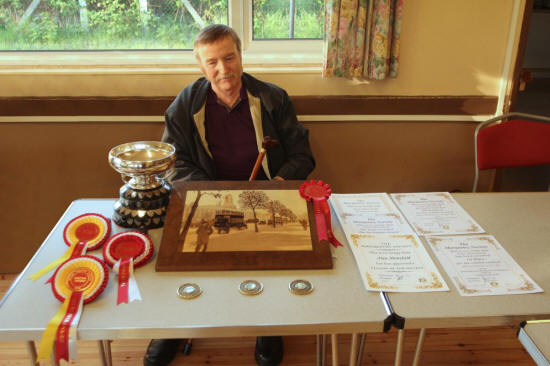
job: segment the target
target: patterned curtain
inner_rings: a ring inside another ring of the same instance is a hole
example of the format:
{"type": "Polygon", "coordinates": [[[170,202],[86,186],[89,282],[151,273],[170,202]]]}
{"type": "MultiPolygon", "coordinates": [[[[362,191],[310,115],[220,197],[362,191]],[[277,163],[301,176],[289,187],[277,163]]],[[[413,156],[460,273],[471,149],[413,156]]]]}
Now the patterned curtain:
{"type": "Polygon", "coordinates": [[[323,77],[353,77],[380,80],[390,77],[396,77],[398,73],[400,34],[403,0],[326,0],[325,13],[325,33],[323,77]]]}

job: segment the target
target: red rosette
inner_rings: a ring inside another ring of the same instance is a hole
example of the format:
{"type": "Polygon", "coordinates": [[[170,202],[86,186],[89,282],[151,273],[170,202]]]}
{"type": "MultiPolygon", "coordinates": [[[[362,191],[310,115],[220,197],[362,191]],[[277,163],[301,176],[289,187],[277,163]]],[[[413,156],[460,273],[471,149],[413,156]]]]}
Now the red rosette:
{"type": "Polygon", "coordinates": [[[84,242],[88,243],[87,250],[94,250],[102,246],[110,235],[111,227],[111,220],[102,215],[95,213],[86,213],[74,218],[68,223],[64,229],[63,236],[65,243],[69,246],[77,242],[84,242]]]}
{"type": "Polygon", "coordinates": [[[317,181],[311,180],[306,182],[305,182],[300,186],[299,191],[301,196],[308,201],[316,199],[328,199],[332,191],[329,184],[324,183],[322,180],[317,181]]]}
{"type": "Polygon", "coordinates": [[[333,235],[331,227],[331,220],[330,209],[327,202],[332,191],[329,185],[320,180],[319,181],[312,180],[302,183],[299,189],[300,195],[307,201],[313,201],[315,221],[318,238],[319,241],[329,241],[334,247],[343,246],[333,235]]]}
{"type": "Polygon", "coordinates": [[[82,256],[70,259],[62,263],[55,272],[51,284],[54,295],[59,301],[63,302],[75,292],[82,292],[83,296],[83,303],[86,304],[92,301],[103,292],[107,284],[109,276],[109,272],[107,267],[103,261],[93,256],[87,255],[82,256]]]}
{"type": "Polygon", "coordinates": [[[108,240],[103,249],[103,256],[106,263],[112,267],[120,260],[133,259],[133,267],[137,268],[146,264],[151,258],[153,254],[153,244],[151,239],[145,234],[138,231],[127,231],[115,235],[108,240]]]}

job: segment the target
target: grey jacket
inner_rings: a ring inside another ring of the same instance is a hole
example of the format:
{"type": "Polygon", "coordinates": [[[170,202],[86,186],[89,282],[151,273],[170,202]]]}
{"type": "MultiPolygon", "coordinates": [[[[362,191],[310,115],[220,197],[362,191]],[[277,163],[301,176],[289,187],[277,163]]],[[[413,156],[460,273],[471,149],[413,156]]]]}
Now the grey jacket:
{"type": "MultiPolygon", "coordinates": [[[[308,174],[315,168],[315,162],[309,144],[307,129],[297,121],[292,103],[287,93],[282,89],[272,84],[260,81],[248,74],[243,73],[242,81],[247,90],[251,114],[256,134],[256,139],[259,152],[264,136],[269,136],[280,141],[280,145],[268,150],[262,165],[264,172],[269,179],[276,176],[286,179],[293,179],[297,180],[306,179],[308,174]]],[[[165,112],[165,128],[162,140],[172,144],[176,147],[176,156],[175,173],[169,178],[173,181],[180,180],[216,180],[217,176],[206,138],[205,129],[205,101],[210,82],[204,78],[200,78],[185,88],[176,98],[165,112]]]]}

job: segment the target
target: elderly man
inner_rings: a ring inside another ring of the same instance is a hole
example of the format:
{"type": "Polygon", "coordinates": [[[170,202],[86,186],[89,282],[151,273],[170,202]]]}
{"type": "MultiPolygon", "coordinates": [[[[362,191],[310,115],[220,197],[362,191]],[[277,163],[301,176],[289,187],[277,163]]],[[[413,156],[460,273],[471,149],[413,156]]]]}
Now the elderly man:
{"type": "MultiPolygon", "coordinates": [[[[176,147],[176,157],[175,172],[171,180],[248,180],[265,136],[278,140],[280,144],[268,150],[257,179],[283,180],[288,179],[305,179],[314,168],[315,162],[309,146],[308,131],[297,121],[293,106],[286,92],[275,85],[260,81],[243,71],[240,39],[230,27],[223,25],[211,25],[201,30],[194,43],[195,57],[204,76],[186,87],[168,108],[165,114],[166,123],[163,141],[171,143],[176,147]]],[[[255,355],[256,362],[262,366],[276,365],[281,362],[283,353],[281,337],[257,337],[255,355]]],[[[152,340],[144,358],[144,366],[166,365],[175,357],[180,340],[152,340]]]]}

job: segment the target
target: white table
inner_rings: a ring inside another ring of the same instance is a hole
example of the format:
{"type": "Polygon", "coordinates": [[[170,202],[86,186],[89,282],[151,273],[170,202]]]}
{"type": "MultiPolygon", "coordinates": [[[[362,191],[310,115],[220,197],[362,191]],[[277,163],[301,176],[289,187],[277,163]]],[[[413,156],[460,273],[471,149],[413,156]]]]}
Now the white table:
{"type": "MultiPolygon", "coordinates": [[[[523,320],[550,319],[550,192],[523,192],[519,193],[492,193],[454,194],[453,196],[476,221],[490,234],[494,235],[506,250],[514,259],[545,292],[534,294],[468,297],[460,296],[434,255],[431,256],[450,287],[450,292],[434,292],[418,294],[406,293],[390,293],[389,297],[397,313],[405,318],[405,329],[421,328],[417,350],[420,351],[426,328],[517,325],[523,320]]],[[[418,362],[419,352],[416,353],[415,364],[418,362]]]]}
{"type": "MultiPolygon", "coordinates": [[[[143,301],[116,307],[116,278],[112,277],[104,293],[95,301],[85,306],[78,330],[79,339],[97,340],[167,338],[194,338],[209,337],[353,333],[356,341],[358,333],[382,331],[382,322],[387,316],[378,293],[365,291],[349,248],[345,247],[335,250],[334,270],[182,272],[154,272],[155,258],[145,267],[135,270],[143,301]],[[255,279],[264,283],[264,292],[256,297],[242,296],[237,289],[238,283],[247,279],[255,279]],[[176,290],[183,282],[196,282],[205,292],[194,300],[182,300],[176,296],[176,290]],[[292,295],[288,290],[288,282],[299,278],[310,280],[316,288],[312,294],[305,296],[292,295]]],[[[516,261],[546,292],[538,294],[471,297],[460,296],[436,258],[432,257],[451,288],[450,292],[414,293],[388,293],[396,312],[405,318],[405,329],[422,328],[418,346],[420,351],[426,327],[447,327],[516,325],[525,320],[550,318],[550,272],[547,268],[550,255],[550,192],[534,193],[454,194],[455,198],[489,234],[493,234],[516,261]]],[[[45,327],[60,305],[43,281],[31,282],[27,277],[61,255],[67,248],[62,239],[62,230],[71,218],[86,212],[95,212],[111,216],[113,199],[86,199],[73,202],[27,266],[0,309],[0,341],[30,341],[39,340],[45,327]]],[[[396,363],[401,359],[403,332],[399,332],[396,363]]],[[[150,233],[157,249],[162,230],[154,230],[150,233]]],[[[333,227],[338,240],[345,240],[335,219],[333,227]]],[[[350,363],[355,364],[356,345],[351,353],[350,363]]],[[[103,349],[109,342],[99,342],[103,349]]],[[[99,249],[91,254],[101,255],[99,249]]]]}
{"type": "MultiPolygon", "coordinates": [[[[145,266],[135,271],[143,301],[116,306],[116,276],[111,274],[106,290],[93,302],[85,306],[78,328],[78,338],[85,340],[145,339],[156,338],[190,338],[250,336],[325,334],[379,332],[387,315],[378,294],[365,291],[349,248],[345,247],[335,250],[334,266],[333,270],[180,272],[154,272],[156,256],[145,266]],[[183,300],[176,295],[176,289],[185,282],[197,283],[203,290],[203,295],[192,300],[183,300]],[[238,283],[248,279],[256,279],[264,284],[264,292],[257,296],[244,296],[238,292],[238,283]],[[311,294],[305,296],[293,295],[288,288],[290,281],[300,278],[309,280],[315,288],[311,294]]],[[[39,341],[47,324],[62,304],[54,298],[49,286],[44,285],[47,275],[35,282],[28,280],[29,276],[63,254],[67,248],[62,237],[63,228],[72,218],[91,211],[111,217],[114,199],[81,199],[72,203],[28,264],[0,307],[0,341],[39,341]]],[[[149,231],[157,252],[162,233],[161,229],[149,231]]],[[[339,227],[335,224],[336,236],[341,240],[345,240],[339,227]]],[[[87,253],[101,257],[101,250],[87,253]]],[[[113,225],[113,234],[122,230],[113,225]]],[[[100,342],[100,348],[107,346],[109,342],[100,342]]]]}
{"type": "Polygon", "coordinates": [[[518,339],[522,344],[538,366],[550,366],[550,320],[540,320],[538,321],[525,322],[520,325],[518,333],[518,339]]]}

